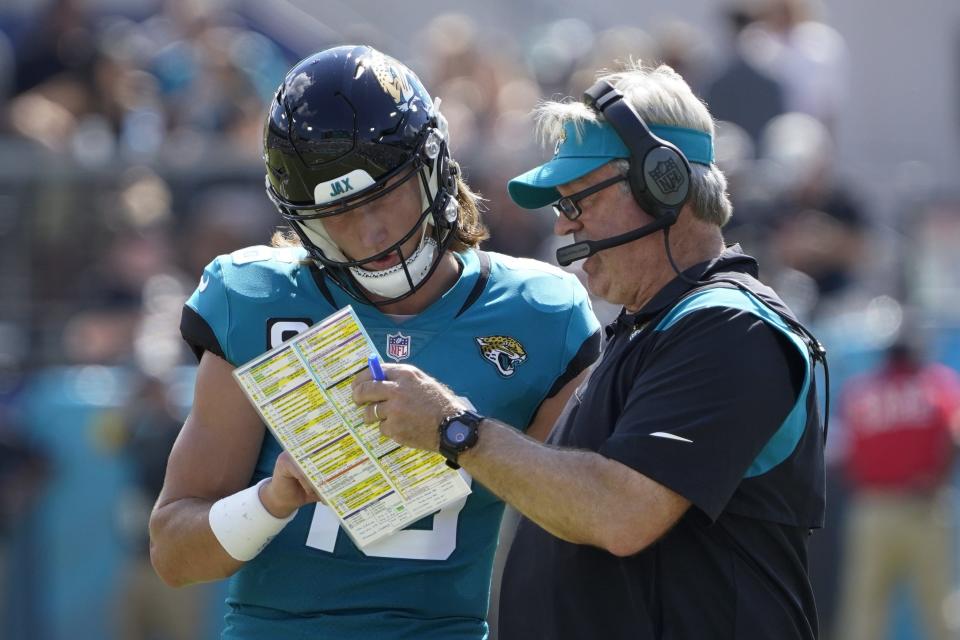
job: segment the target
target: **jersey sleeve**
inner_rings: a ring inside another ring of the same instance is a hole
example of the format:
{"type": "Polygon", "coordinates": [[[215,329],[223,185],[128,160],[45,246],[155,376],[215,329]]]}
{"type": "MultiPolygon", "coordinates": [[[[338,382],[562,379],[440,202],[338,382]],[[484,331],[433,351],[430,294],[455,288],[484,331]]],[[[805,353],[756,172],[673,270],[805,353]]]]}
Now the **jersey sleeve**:
{"type": "Polygon", "coordinates": [[[561,366],[561,373],[553,383],[546,397],[553,397],[569,382],[593,364],[600,355],[601,341],[600,325],[593,311],[588,294],[580,282],[571,276],[572,284],[572,302],[569,319],[565,333],[561,366]]]}
{"type": "Polygon", "coordinates": [[[224,349],[226,335],[229,325],[229,312],[228,299],[219,257],[206,266],[197,287],[185,304],[182,311],[180,326],[181,335],[199,361],[205,351],[209,351],[229,361],[230,359],[224,349]]]}
{"type": "Polygon", "coordinates": [[[759,317],[742,310],[718,307],[699,310],[684,317],[660,337],[633,382],[623,412],[599,453],[630,467],[683,496],[713,520],[719,516],[757,456],[782,425],[798,399],[806,364],[802,356],[786,337],[759,317]]]}

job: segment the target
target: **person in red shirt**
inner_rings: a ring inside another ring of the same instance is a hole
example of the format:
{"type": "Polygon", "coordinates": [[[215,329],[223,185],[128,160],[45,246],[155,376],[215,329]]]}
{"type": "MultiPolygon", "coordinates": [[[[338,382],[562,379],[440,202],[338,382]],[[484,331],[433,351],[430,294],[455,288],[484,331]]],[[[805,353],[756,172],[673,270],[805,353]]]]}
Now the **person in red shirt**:
{"type": "Polygon", "coordinates": [[[842,390],[841,415],[847,435],[846,474],[852,492],[846,532],[840,626],[836,637],[845,640],[875,640],[883,638],[888,619],[889,599],[896,584],[905,579],[913,590],[919,613],[929,637],[938,640],[952,637],[943,614],[943,602],[950,592],[953,564],[949,504],[942,491],[948,484],[960,422],[960,374],[945,365],[925,360],[919,347],[904,336],[890,348],[882,365],[875,371],[850,381],[842,390]]]}

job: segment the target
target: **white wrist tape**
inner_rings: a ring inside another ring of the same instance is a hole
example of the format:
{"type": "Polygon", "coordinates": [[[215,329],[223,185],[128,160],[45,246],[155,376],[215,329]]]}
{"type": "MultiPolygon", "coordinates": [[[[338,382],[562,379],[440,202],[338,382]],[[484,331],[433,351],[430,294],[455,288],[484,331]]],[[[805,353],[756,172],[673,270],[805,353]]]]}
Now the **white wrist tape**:
{"type": "Polygon", "coordinates": [[[208,521],[215,536],[225,551],[236,560],[246,562],[257,556],[266,546],[296,515],[297,511],[282,519],[274,517],[263,505],[259,497],[259,487],[271,478],[266,478],[253,486],[219,500],[212,505],[209,512],[208,521]]]}

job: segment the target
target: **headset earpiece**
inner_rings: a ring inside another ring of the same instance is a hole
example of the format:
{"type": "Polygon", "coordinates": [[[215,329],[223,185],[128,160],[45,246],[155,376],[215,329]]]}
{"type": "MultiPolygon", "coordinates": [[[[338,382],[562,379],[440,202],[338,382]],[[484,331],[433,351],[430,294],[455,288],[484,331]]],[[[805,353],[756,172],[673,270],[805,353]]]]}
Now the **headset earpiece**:
{"type": "Polygon", "coordinates": [[[614,86],[603,79],[584,92],[583,102],[603,116],[616,132],[630,152],[628,182],[635,200],[648,213],[656,219],[666,216],[676,216],[689,197],[690,189],[690,165],[683,153],[674,145],[654,135],[634,108],[614,86]]]}

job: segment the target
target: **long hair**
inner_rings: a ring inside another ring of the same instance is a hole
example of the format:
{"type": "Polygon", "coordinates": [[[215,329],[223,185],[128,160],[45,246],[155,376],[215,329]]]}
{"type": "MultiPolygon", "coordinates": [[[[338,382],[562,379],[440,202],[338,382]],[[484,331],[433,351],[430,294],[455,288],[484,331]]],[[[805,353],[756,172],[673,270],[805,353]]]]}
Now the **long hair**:
{"type": "MultiPolygon", "coordinates": [[[[478,247],[481,242],[489,237],[489,231],[481,219],[480,207],[483,199],[478,193],[474,192],[458,172],[457,179],[457,201],[459,208],[459,223],[456,230],[455,237],[451,239],[449,249],[456,252],[461,252],[471,248],[478,247]]],[[[302,246],[300,239],[294,231],[288,227],[283,227],[276,230],[271,239],[271,247],[297,247],[302,246]]]]}

